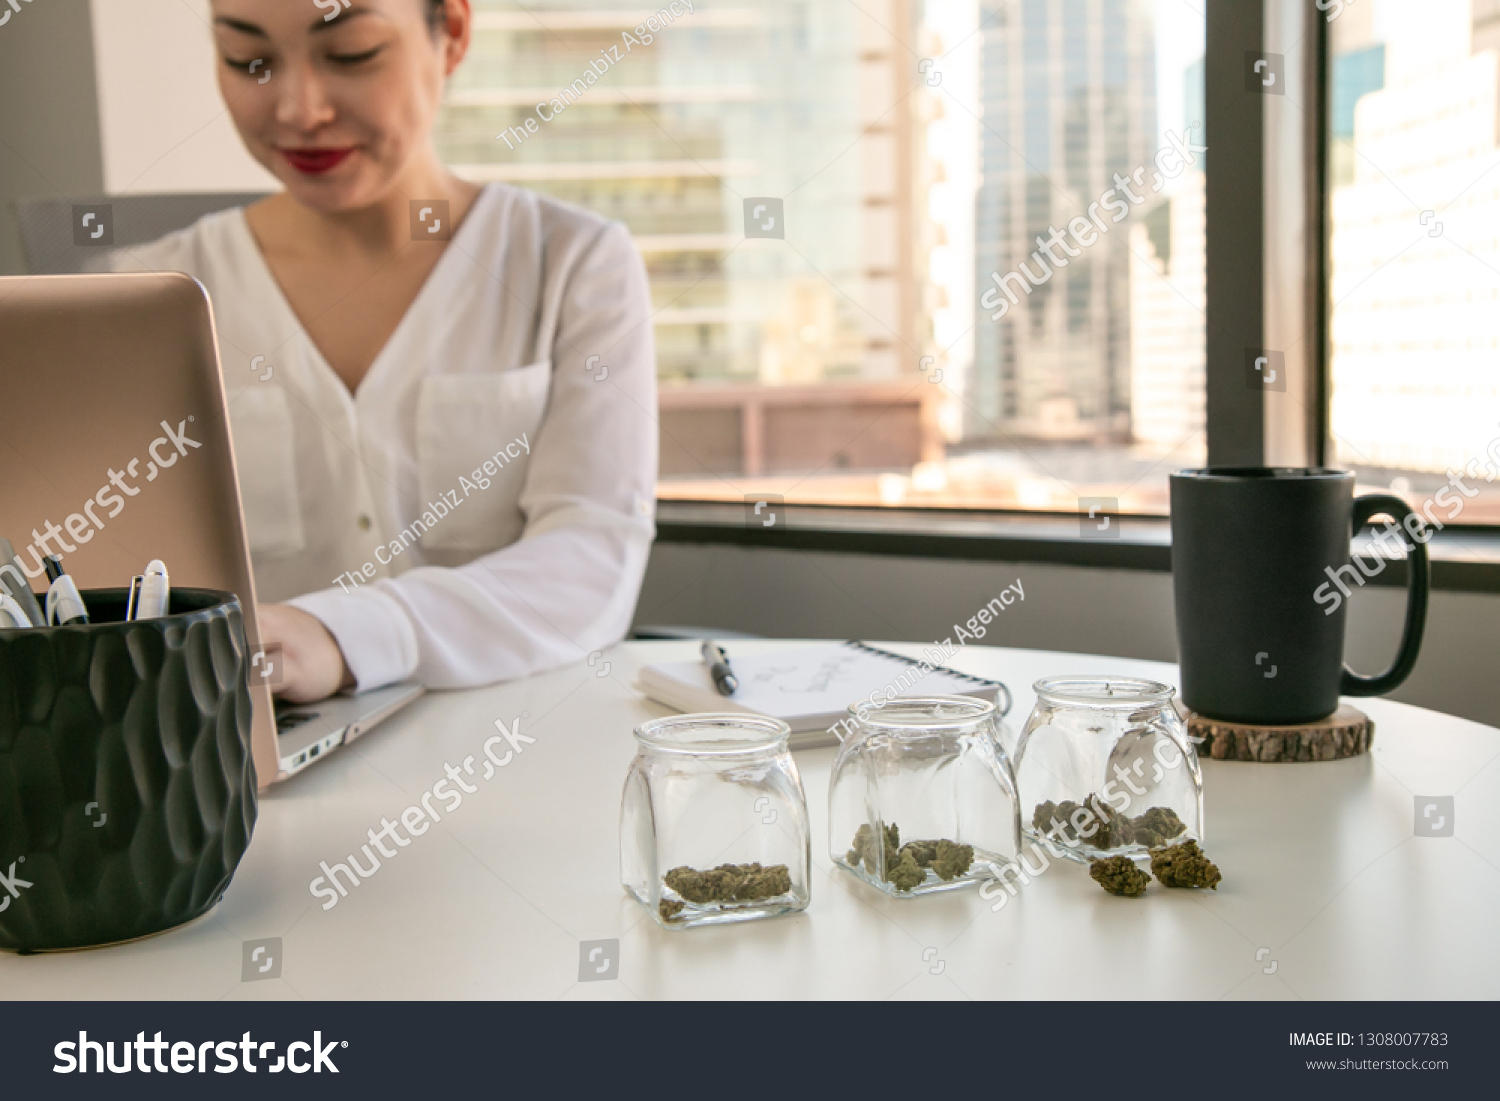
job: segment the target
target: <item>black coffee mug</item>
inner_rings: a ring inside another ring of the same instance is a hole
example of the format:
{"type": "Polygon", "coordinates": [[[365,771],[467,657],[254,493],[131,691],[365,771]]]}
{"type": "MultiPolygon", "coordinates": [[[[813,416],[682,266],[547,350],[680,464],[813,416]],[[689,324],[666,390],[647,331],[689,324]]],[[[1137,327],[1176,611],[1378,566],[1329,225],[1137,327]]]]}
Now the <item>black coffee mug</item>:
{"type": "Polygon", "coordinates": [[[1212,468],[1177,472],[1171,476],[1172,567],[1183,703],[1202,715],[1224,721],[1284,725],[1316,721],[1336,711],[1340,695],[1371,696],[1389,693],[1404,681],[1416,663],[1425,623],[1429,586],[1429,564],[1420,517],[1400,498],[1382,493],[1353,498],[1354,475],[1338,470],[1281,468],[1212,468]],[[1391,668],[1376,676],[1361,676],[1344,667],[1343,652],[1348,596],[1386,566],[1378,557],[1374,574],[1351,562],[1350,543],[1355,528],[1379,514],[1392,518],[1408,551],[1408,599],[1400,649],[1391,668]]]}

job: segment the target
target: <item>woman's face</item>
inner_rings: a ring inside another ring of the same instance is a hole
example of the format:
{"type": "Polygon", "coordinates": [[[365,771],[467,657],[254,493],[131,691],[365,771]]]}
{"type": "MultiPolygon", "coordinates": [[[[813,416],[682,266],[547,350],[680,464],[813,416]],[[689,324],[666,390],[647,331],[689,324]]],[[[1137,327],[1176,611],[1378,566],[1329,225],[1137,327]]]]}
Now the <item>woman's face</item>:
{"type": "Polygon", "coordinates": [[[252,155],[279,179],[297,201],[325,212],[359,209],[387,195],[410,165],[430,151],[430,134],[446,78],[461,61],[469,40],[469,0],[449,0],[442,25],[433,29],[426,0],[212,0],[220,89],[235,126],[252,155]]]}

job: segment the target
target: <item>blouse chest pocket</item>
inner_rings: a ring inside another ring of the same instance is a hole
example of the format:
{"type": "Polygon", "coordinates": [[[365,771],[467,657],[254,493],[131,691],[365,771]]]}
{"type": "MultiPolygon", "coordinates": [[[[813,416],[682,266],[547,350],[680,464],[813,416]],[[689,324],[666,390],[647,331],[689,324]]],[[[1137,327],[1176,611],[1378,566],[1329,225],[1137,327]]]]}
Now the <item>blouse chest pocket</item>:
{"type": "Polygon", "coordinates": [[[229,403],[233,447],[249,545],[254,557],[279,558],[300,552],[307,545],[298,490],[293,422],[286,394],[279,386],[263,386],[251,384],[229,403]]]}
{"type": "Polygon", "coordinates": [[[494,373],[427,376],[422,380],[415,417],[420,496],[417,514],[431,513],[437,521],[421,538],[422,547],[432,550],[488,551],[503,547],[519,539],[525,523],[518,503],[528,468],[529,453],[545,412],[551,377],[551,362],[542,362],[494,373]]]}

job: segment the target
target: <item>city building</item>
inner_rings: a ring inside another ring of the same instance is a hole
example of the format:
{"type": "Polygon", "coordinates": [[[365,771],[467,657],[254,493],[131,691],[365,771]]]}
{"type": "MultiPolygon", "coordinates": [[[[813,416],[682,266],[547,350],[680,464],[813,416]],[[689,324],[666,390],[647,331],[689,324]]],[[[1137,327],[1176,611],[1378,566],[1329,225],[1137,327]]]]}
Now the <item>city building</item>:
{"type": "Polygon", "coordinates": [[[1185,174],[1176,193],[1162,199],[1132,226],[1130,240],[1131,423],[1133,440],[1147,452],[1172,456],[1176,466],[1192,465],[1203,459],[1205,418],[1205,249],[1204,172],[1195,170],[1185,174]]]}
{"type": "MultiPolygon", "coordinates": [[[[1080,214],[1121,178],[1148,164],[1156,148],[1156,100],[1152,6],[1147,0],[982,0],[980,182],[976,216],[975,283],[979,293],[993,286],[992,280],[1029,263],[1038,239],[1080,214]]],[[[1020,440],[1101,444],[1127,442],[1130,436],[1130,257],[1128,233],[1106,233],[1082,255],[1035,286],[1021,305],[996,322],[983,310],[976,320],[974,363],[967,390],[966,447],[1020,440]]]]}
{"type": "Polygon", "coordinates": [[[1500,339],[1493,322],[1500,310],[1500,156],[1497,134],[1500,110],[1500,60],[1493,2],[1471,5],[1469,0],[1435,0],[1396,27],[1370,27],[1383,41],[1335,39],[1344,56],[1357,56],[1383,45],[1382,86],[1359,97],[1352,107],[1352,181],[1332,194],[1332,429],[1337,461],[1384,485],[1403,476],[1408,487],[1418,490],[1448,469],[1486,458],[1487,449],[1500,437],[1500,339]]]}
{"type": "Polygon", "coordinates": [[[735,5],[696,4],[692,11],[641,29],[651,12],[626,0],[588,0],[588,8],[547,0],[520,11],[513,4],[479,1],[473,50],[446,97],[440,143],[443,157],[468,179],[516,183],[587,207],[628,225],[647,263],[653,291],[660,380],[663,479],[705,479],[693,492],[734,495],[733,476],[904,468],[941,455],[934,387],[923,386],[922,364],[932,345],[924,252],[926,203],[921,130],[928,100],[912,49],[919,36],[914,0],[881,0],[856,6],[771,0],[735,5]]]}

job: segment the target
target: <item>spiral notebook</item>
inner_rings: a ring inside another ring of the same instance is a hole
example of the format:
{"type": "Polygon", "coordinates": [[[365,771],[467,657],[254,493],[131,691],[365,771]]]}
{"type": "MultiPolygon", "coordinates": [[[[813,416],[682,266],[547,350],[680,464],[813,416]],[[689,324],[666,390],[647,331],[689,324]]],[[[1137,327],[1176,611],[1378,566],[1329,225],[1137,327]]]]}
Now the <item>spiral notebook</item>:
{"type": "Polygon", "coordinates": [[[715,689],[708,667],[699,660],[646,665],[638,674],[638,686],[647,697],[683,712],[745,712],[772,716],[787,722],[793,732],[790,745],[798,749],[838,743],[832,727],[847,716],[847,706],[889,689],[900,695],[965,695],[999,703],[1008,711],[1011,696],[1004,684],[937,666],[923,673],[917,661],[855,640],[765,652],[738,654],[728,647],[730,661],[740,686],[732,697],[721,696],[715,689]]]}

